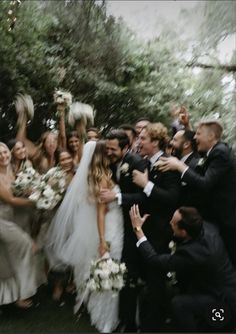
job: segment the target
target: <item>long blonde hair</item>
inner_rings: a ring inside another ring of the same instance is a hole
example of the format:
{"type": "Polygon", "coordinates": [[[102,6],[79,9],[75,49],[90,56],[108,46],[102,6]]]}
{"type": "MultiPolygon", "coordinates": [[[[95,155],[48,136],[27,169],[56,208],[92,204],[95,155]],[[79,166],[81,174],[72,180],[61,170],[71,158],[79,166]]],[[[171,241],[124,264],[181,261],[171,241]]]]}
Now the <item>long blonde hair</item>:
{"type": "Polygon", "coordinates": [[[111,177],[112,177],[112,173],[109,167],[109,163],[110,163],[106,153],[106,145],[105,141],[98,141],[96,144],[95,150],[89,167],[88,178],[89,200],[97,202],[100,191],[101,185],[101,181],[104,180],[107,182],[107,188],[111,188],[113,184],[111,177]]]}

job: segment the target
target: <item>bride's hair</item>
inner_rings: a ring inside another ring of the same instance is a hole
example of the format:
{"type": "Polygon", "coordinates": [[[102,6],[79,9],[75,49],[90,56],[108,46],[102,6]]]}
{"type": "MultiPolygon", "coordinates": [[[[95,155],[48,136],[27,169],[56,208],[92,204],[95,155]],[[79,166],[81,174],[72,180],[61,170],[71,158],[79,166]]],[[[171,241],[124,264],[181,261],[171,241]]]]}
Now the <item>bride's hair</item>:
{"type": "Polygon", "coordinates": [[[110,162],[107,156],[106,149],[106,142],[101,140],[96,143],[96,145],[92,158],[89,168],[88,175],[88,188],[89,200],[98,202],[97,201],[101,186],[101,182],[104,181],[107,183],[107,188],[111,188],[113,184],[112,181],[111,176],[112,178],[112,173],[109,167],[110,162]]]}

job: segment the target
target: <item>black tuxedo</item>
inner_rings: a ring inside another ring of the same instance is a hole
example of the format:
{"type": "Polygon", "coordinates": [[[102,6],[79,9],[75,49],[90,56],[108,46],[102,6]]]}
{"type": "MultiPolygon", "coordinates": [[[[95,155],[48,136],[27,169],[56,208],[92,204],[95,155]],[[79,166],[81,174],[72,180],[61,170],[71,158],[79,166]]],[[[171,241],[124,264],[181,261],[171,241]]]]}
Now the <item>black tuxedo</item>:
{"type": "MultiPolygon", "coordinates": [[[[198,238],[177,243],[176,251],[173,255],[167,254],[158,254],[151,245],[149,241],[145,241],[140,245],[139,249],[143,257],[148,264],[156,267],[159,273],[164,272],[176,272],[177,279],[179,283],[181,295],[177,297],[177,300],[182,302],[182,306],[187,307],[182,312],[181,317],[177,320],[182,322],[183,326],[185,322],[191,324],[187,318],[188,312],[191,312],[191,305],[184,304],[184,301],[192,299],[186,299],[185,295],[192,296],[196,307],[206,301],[211,303],[224,301],[229,305],[236,316],[236,272],[228,258],[224,245],[218,232],[214,226],[204,222],[202,233],[198,238]],[[210,297],[204,299],[202,296],[210,297]]],[[[180,305],[174,301],[173,306],[180,305]]],[[[194,329],[189,327],[188,330],[194,329]]]]}
{"type": "MultiPolygon", "coordinates": [[[[153,182],[154,185],[149,197],[144,192],[133,194],[122,194],[122,203],[129,206],[134,203],[143,204],[143,212],[151,214],[144,225],[144,232],[155,247],[160,252],[164,252],[168,251],[168,244],[170,240],[171,234],[170,226],[169,222],[177,206],[180,188],[180,178],[178,173],[170,171],[166,172],[161,172],[154,166],[153,168],[149,168],[149,181],[153,182]]],[[[145,279],[147,283],[147,289],[140,306],[141,331],[147,332],[161,330],[164,319],[164,303],[166,298],[165,293],[165,275],[157,275],[156,270],[145,265],[145,279]],[[158,322],[158,327],[155,326],[158,322]]]]}
{"type": "Polygon", "coordinates": [[[204,219],[218,225],[221,234],[226,246],[235,265],[236,265],[236,247],[235,249],[236,235],[236,166],[232,151],[230,149],[226,143],[218,142],[212,149],[201,165],[196,165],[195,169],[189,168],[183,176],[182,181],[192,188],[193,193],[200,193],[201,196],[197,196],[194,205],[200,212],[204,219]]]}
{"type": "MultiPolygon", "coordinates": [[[[135,322],[138,292],[136,285],[141,272],[140,265],[140,256],[136,247],[136,239],[133,231],[129,213],[132,202],[130,205],[122,205],[122,208],[124,220],[124,245],[122,255],[122,259],[126,264],[128,271],[126,281],[126,285],[120,293],[120,320],[126,327],[126,331],[135,331],[136,326],[135,322]]],[[[130,193],[131,196],[142,192],[142,189],[133,183],[132,178],[132,173],[134,169],[144,172],[146,165],[146,161],[142,159],[139,155],[128,152],[124,157],[120,166],[111,166],[114,181],[119,185],[122,194],[130,193]],[[119,179],[117,179],[117,168],[119,168],[119,179]]]]}
{"type": "MultiPolygon", "coordinates": [[[[196,206],[196,203],[200,203],[199,202],[201,198],[201,192],[194,189],[186,183],[182,181],[181,184],[181,190],[179,199],[179,203],[178,207],[185,206],[192,206],[192,207],[196,206]]],[[[200,158],[200,155],[196,152],[192,152],[184,162],[186,165],[193,169],[195,169],[196,166],[200,158]]]]}

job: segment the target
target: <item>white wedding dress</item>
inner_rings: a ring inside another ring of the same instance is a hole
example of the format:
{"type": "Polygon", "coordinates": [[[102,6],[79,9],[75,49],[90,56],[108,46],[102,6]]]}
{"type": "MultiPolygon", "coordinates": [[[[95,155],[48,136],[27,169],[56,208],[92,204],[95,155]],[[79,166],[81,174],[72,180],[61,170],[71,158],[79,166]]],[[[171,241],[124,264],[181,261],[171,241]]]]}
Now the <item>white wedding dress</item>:
{"type": "MultiPolygon", "coordinates": [[[[47,250],[50,260],[50,265],[55,267],[61,264],[71,264],[74,268],[74,279],[77,289],[77,297],[74,309],[75,314],[83,302],[86,306],[91,318],[91,323],[101,332],[112,332],[117,326],[119,321],[118,316],[118,310],[119,296],[112,291],[87,293],[89,292],[85,289],[85,284],[90,274],[91,261],[98,259],[99,255],[98,253],[99,239],[97,224],[97,216],[96,203],[91,203],[88,199],[88,186],[87,182],[88,170],[96,144],[96,142],[88,142],[84,147],[83,155],[78,169],[70,185],[62,203],[53,219],[48,231],[47,240],[47,250]]],[[[122,211],[116,202],[108,204],[108,211],[105,217],[105,240],[110,242],[110,256],[115,259],[120,260],[123,246],[123,218],[122,211]]],[[[118,191],[118,186],[115,186],[113,190],[118,191]]]]}

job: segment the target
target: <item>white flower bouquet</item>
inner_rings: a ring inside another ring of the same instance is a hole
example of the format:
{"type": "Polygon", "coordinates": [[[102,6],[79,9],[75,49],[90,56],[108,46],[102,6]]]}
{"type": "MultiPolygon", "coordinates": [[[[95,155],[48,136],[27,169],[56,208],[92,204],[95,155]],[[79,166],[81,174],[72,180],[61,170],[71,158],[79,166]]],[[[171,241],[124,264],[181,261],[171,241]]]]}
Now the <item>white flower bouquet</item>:
{"type": "Polygon", "coordinates": [[[118,292],[123,288],[124,284],[124,273],[127,271],[125,263],[119,263],[118,261],[111,258],[110,257],[109,253],[105,253],[103,257],[91,263],[90,276],[86,284],[86,288],[91,292],[95,291],[99,292],[108,291],[113,291],[118,292]]]}
{"type": "Polygon", "coordinates": [[[47,173],[41,176],[40,182],[37,188],[34,188],[34,190],[29,197],[29,199],[35,202],[38,209],[51,210],[55,207],[62,198],[66,187],[65,172],[59,167],[55,167],[50,169],[47,173]]]}
{"type": "Polygon", "coordinates": [[[54,93],[54,102],[57,104],[65,104],[68,108],[72,103],[72,94],[69,92],[62,91],[60,90],[56,90],[54,93]]]}
{"type": "Polygon", "coordinates": [[[23,170],[17,174],[17,176],[15,180],[12,184],[12,191],[15,196],[22,197],[28,197],[28,195],[32,193],[33,190],[37,188],[40,184],[40,175],[39,173],[35,171],[35,169],[31,167],[28,167],[23,170]]]}

